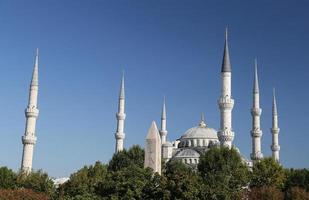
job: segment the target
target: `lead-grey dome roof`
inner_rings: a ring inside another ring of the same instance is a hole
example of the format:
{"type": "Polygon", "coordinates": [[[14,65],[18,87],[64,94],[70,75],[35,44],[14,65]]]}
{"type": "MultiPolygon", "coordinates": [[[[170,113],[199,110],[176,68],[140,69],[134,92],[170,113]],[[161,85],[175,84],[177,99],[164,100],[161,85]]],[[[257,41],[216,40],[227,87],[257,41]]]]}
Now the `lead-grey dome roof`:
{"type": "Polygon", "coordinates": [[[180,140],[187,139],[214,139],[218,140],[217,133],[218,132],[214,129],[209,127],[205,124],[203,117],[202,119],[198,126],[194,127],[193,127],[189,129],[181,136],[180,140]]]}

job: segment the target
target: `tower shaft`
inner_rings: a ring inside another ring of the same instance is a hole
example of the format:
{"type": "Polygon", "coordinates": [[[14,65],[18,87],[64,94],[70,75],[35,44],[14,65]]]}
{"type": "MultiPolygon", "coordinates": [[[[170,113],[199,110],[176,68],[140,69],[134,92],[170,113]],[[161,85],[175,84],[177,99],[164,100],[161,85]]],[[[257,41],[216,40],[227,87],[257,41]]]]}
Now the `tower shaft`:
{"type": "Polygon", "coordinates": [[[166,141],[166,137],[168,132],[167,133],[166,122],[167,124],[166,119],[166,111],[165,98],[163,104],[162,108],[161,121],[161,129],[160,131],[161,141],[163,145],[166,141]]]}
{"type": "Polygon", "coordinates": [[[231,67],[229,53],[227,35],[227,30],[226,32],[225,43],[223,59],[221,73],[221,78],[222,84],[221,91],[221,95],[218,101],[218,103],[220,111],[220,129],[218,132],[218,137],[220,142],[222,146],[226,146],[230,148],[231,148],[233,139],[234,139],[234,133],[232,130],[232,111],[234,104],[234,99],[232,99],[231,90],[231,78],[232,76],[231,71],[231,67]]]}
{"type": "Polygon", "coordinates": [[[36,142],[37,139],[35,135],[36,123],[39,113],[39,111],[37,107],[38,91],[38,50],[37,50],[32,78],[30,86],[29,99],[27,108],[25,109],[26,123],[24,136],[22,137],[23,149],[22,161],[21,166],[21,170],[26,173],[30,173],[32,169],[33,154],[34,146],[36,142]]]}
{"type": "Polygon", "coordinates": [[[275,94],[275,90],[273,90],[273,97],[272,114],[272,126],[271,130],[272,136],[272,146],[271,144],[272,155],[273,159],[277,161],[278,162],[280,161],[279,152],[280,151],[279,138],[278,139],[280,129],[278,125],[278,116],[276,100],[275,94]]]}
{"type": "Polygon", "coordinates": [[[257,63],[255,60],[255,71],[254,75],[253,94],[253,105],[251,110],[252,120],[252,128],[251,132],[252,142],[252,151],[251,155],[250,155],[253,162],[255,162],[260,159],[264,157],[263,156],[261,149],[261,140],[262,132],[260,126],[260,118],[262,111],[260,107],[260,100],[259,89],[258,80],[257,67],[257,63]]]}
{"type": "Polygon", "coordinates": [[[126,116],[125,111],[125,100],[124,81],[124,75],[122,78],[120,92],[119,97],[118,108],[118,112],[116,113],[117,125],[117,129],[115,135],[116,142],[116,146],[115,153],[122,151],[124,147],[124,144],[123,146],[125,136],[124,129],[124,125],[126,116]]]}

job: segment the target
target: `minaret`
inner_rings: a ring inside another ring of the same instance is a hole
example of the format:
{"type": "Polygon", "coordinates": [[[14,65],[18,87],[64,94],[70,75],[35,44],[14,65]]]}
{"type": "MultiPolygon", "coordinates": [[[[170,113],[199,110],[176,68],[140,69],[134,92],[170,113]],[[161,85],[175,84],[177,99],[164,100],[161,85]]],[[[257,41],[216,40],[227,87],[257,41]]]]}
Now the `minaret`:
{"type": "Polygon", "coordinates": [[[234,139],[234,133],[232,130],[232,111],[234,104],[234,99],[232,99],[231,92],[231,66],[229,54],[228,41],[228,33],[226,28],[225,39],[225,43],[223,59],[221,73],[222,87],[221,91],[221,95],[218,101],[218,103],[220,111],[220,129],[218,132],[218,137],[220,142],[222,146],[226,146],[230,148],[231,148],[233,139],[234,139]]]}
{"type": "Polygon", "coordinates": [[[124,129],[124,123],[126,115],[125,112],[125,97],[124,80],[124,73],[122,76],[119,98],[118,113],[116,114],[117,122],[117,132],[115,133],[116,143],[116,149],[115,151],[116,153],[123,150],[123,144],[125,136],[124,129]]]}
{"type": "Polygon", "coordinates": [[[273,96],[272,113],[272,126],[271,130],[272,136],[272,146],[271,144],[272,155],[273,159],[275,159],[278,163],[279,161],[279,155],[280,147],[279,143],[278,136],[280,130],[278,126],[278,115],[276,101],[275,93],[275,89],[273,89],[273,96]]]}
{"type": "Polygon", "coordinates": [[[27,108],[25,109],[26,123],[25,132],[23,138],[22,136],[23,149],[23,153],[21,166],[21,170],[25,173],[29,174],[30,173],[32,169],[33,151],[37,139],[35,135],[36,121],[39,114],[39,110],[37,109],[38,87],[38,50],[37,48],[36,53],[35,61],[32,78],[30,86],[29,100],[27,108]]]}
{"type": "Polygon", "coordinates": [[[251,132],[252,142],[252,149],[251,158],[254,163],[264,157],[261,151],[261,140],[262,132],[260,128],[260,118],[262,111],[259,101],[260,101],[259,90],[258,76],[257,67],[257,60],[255,60],[255,70],[254,74],[253,93],[253,106],[251,110],[252,120],[252,128],[251,132]]]}
{"type": "Polygon", "coordinates": [[[166,126],[166,110],[165,97],[164,99],[162,108],[161,119],[161,129],[160,131],[161,141],[163,145],[166,141],[166,137],[168,132],[167,133],[166,126]]]}

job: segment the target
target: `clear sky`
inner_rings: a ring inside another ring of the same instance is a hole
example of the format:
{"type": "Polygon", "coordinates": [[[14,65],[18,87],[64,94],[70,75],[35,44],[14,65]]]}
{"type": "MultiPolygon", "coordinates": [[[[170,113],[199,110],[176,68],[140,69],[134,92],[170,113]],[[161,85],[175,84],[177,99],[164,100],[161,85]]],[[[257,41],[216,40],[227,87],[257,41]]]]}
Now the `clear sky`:
{"type": "Polygon", "coordinates": [[[308,12],[309,2],[305,0],[293,1],[271,1],[267,0],[253,1],[156,0],[138,1],[130,0],[74,0],[56,1],[52,0],[34,1],[1,0],[0,5],[0,101],[1,108],[0,123],[1,144],[0,149],[0,165],[5,165],[16,170],[20,167],[22,148],[21,137],[24,133],[25,120],[24,113],[28,98],[28,92],[34,59],[35,48],[40,48],[40,78],[39,104],[40,114],[36,131],[38,140],[35,147],[33,168],[46,170],[50,175],[56,177],[67,176],[84,165],[92,164],[97,160],[107,163],[114,153],[117,103],[122,69],[125,70],[126,88],[126,132],[125,146],[129,147],[136,143],[144,146],[145,135],[153,119],[159,124],[163,95],[167,100],[168,128],[168,140],[178,139],[187,129],[198,124],[201,112],[205,113],[206,123],[211,127],[219,129],[219,110],[217,105],[220,89],[220,72],[223,50],[225,26],[229,26],[230,53],[232,66],[232,91],[235,102],[233,114],[234,143],[248,159],[251,151],[251,117],[253,70],[254,57],[258,57],[262,114],[261,124],[263,132],[262,143],[262,150],[265,156],[271,156],[271,98],[272,87],[276,86],[280,133],[279,137],[281,148],[280,155],[283,166],[299,168],[309,167],[309,134],[308,130],[309,116],[308,95],[309,65],[309,37],[308,12]]]}

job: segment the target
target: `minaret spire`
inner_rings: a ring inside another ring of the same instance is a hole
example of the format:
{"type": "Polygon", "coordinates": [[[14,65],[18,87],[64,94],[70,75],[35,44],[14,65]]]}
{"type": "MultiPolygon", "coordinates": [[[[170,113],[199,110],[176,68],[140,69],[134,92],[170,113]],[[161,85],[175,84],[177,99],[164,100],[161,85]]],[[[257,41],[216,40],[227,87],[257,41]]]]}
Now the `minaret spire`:
{"type": "Polygon", "coordinates": [[[117,129],[115,135],[116,143],[116,147],[115,151],[116,153],[123,150],[123,144],[125,136],[124,129],[124,122],[126,117],[125,110],[125,93],[124,76],[124,72],[122,75],[120,90],[119,95],[118,113],[116,114],[117,124],[117,129]]]}
{"type": "Polygon", "coordinates": [[[272,155],[273,159],[274,159],[278,162],[280,161],[279,157],[279,153],[280,149],[279,141],[278,137],[280,129],[278,126],[278,116],[276,100],[275,93],[275,89],[273,89],[273,96],[272,113],[272,126],[271,130],[272,136],[272,146],[271,144],[272,155]]]}
{"type": "Polygon", "coordinates": [[[225,35],[225,39],[224,52],[223,56],[222,67],[221,72],[231,72],[231,66],[229,53],[228,38],[228,29],[226,26],[225,35]]]}
{"type": "Polygon", "coordinates": [[[168,131],[167,133],[166,124],[166,119],[167,121],[166,112],[166,101],[164,96],[162,108],[161,119],[161,130],[159,131],[160,133],[162,145],[163,144],[166,142],[166,138],[168,131]]]}
{"type": "Polygon", "coordinates": [[[222,145],[231,148],[233,139],[234,139],[234,133],[232,130],[232,111],[234,104],[234,99],[232,99],[231,90],[231,66],[229,54],[228,41],[228,32],[226,27],[225,37],[225,41],[223,57],[222,65],[221,74],[222,85],[220,99],[219,97],[218,103],[220,111],[220,129],[218,132],[218,137],[221,144],[222,145]]]}
{"type": "Polygon", "coordinates": [[[260,101],[259,88],[258,80],[257,63],[257,59],[255,59],[254,72],[253,91],[253,106],[251,110],[252,120],[252,128],[251,132],[252,142],[252,149],[251,158],[254,163],[264,157],[261,151],[261,140],[262,132],[260,128],[260,118],[262,111],[259,101],[260,101]]]}
{"type": "Polygon", "coordinates": [[[32,169],[33,151],[37,139],[35,135],[36,123],[37,118],[39,114],[39,110],[37,109],[38,87],[38,56],[39,58],[38,52],[38,48],[36,51],[35,61],[30,88],[28,105],[26,109],[25,108],[26,123],[25,132],[23,138],[22,136],[23,150],[21,169],[22,171],[27,174],[31,172],[32,169]]]}

